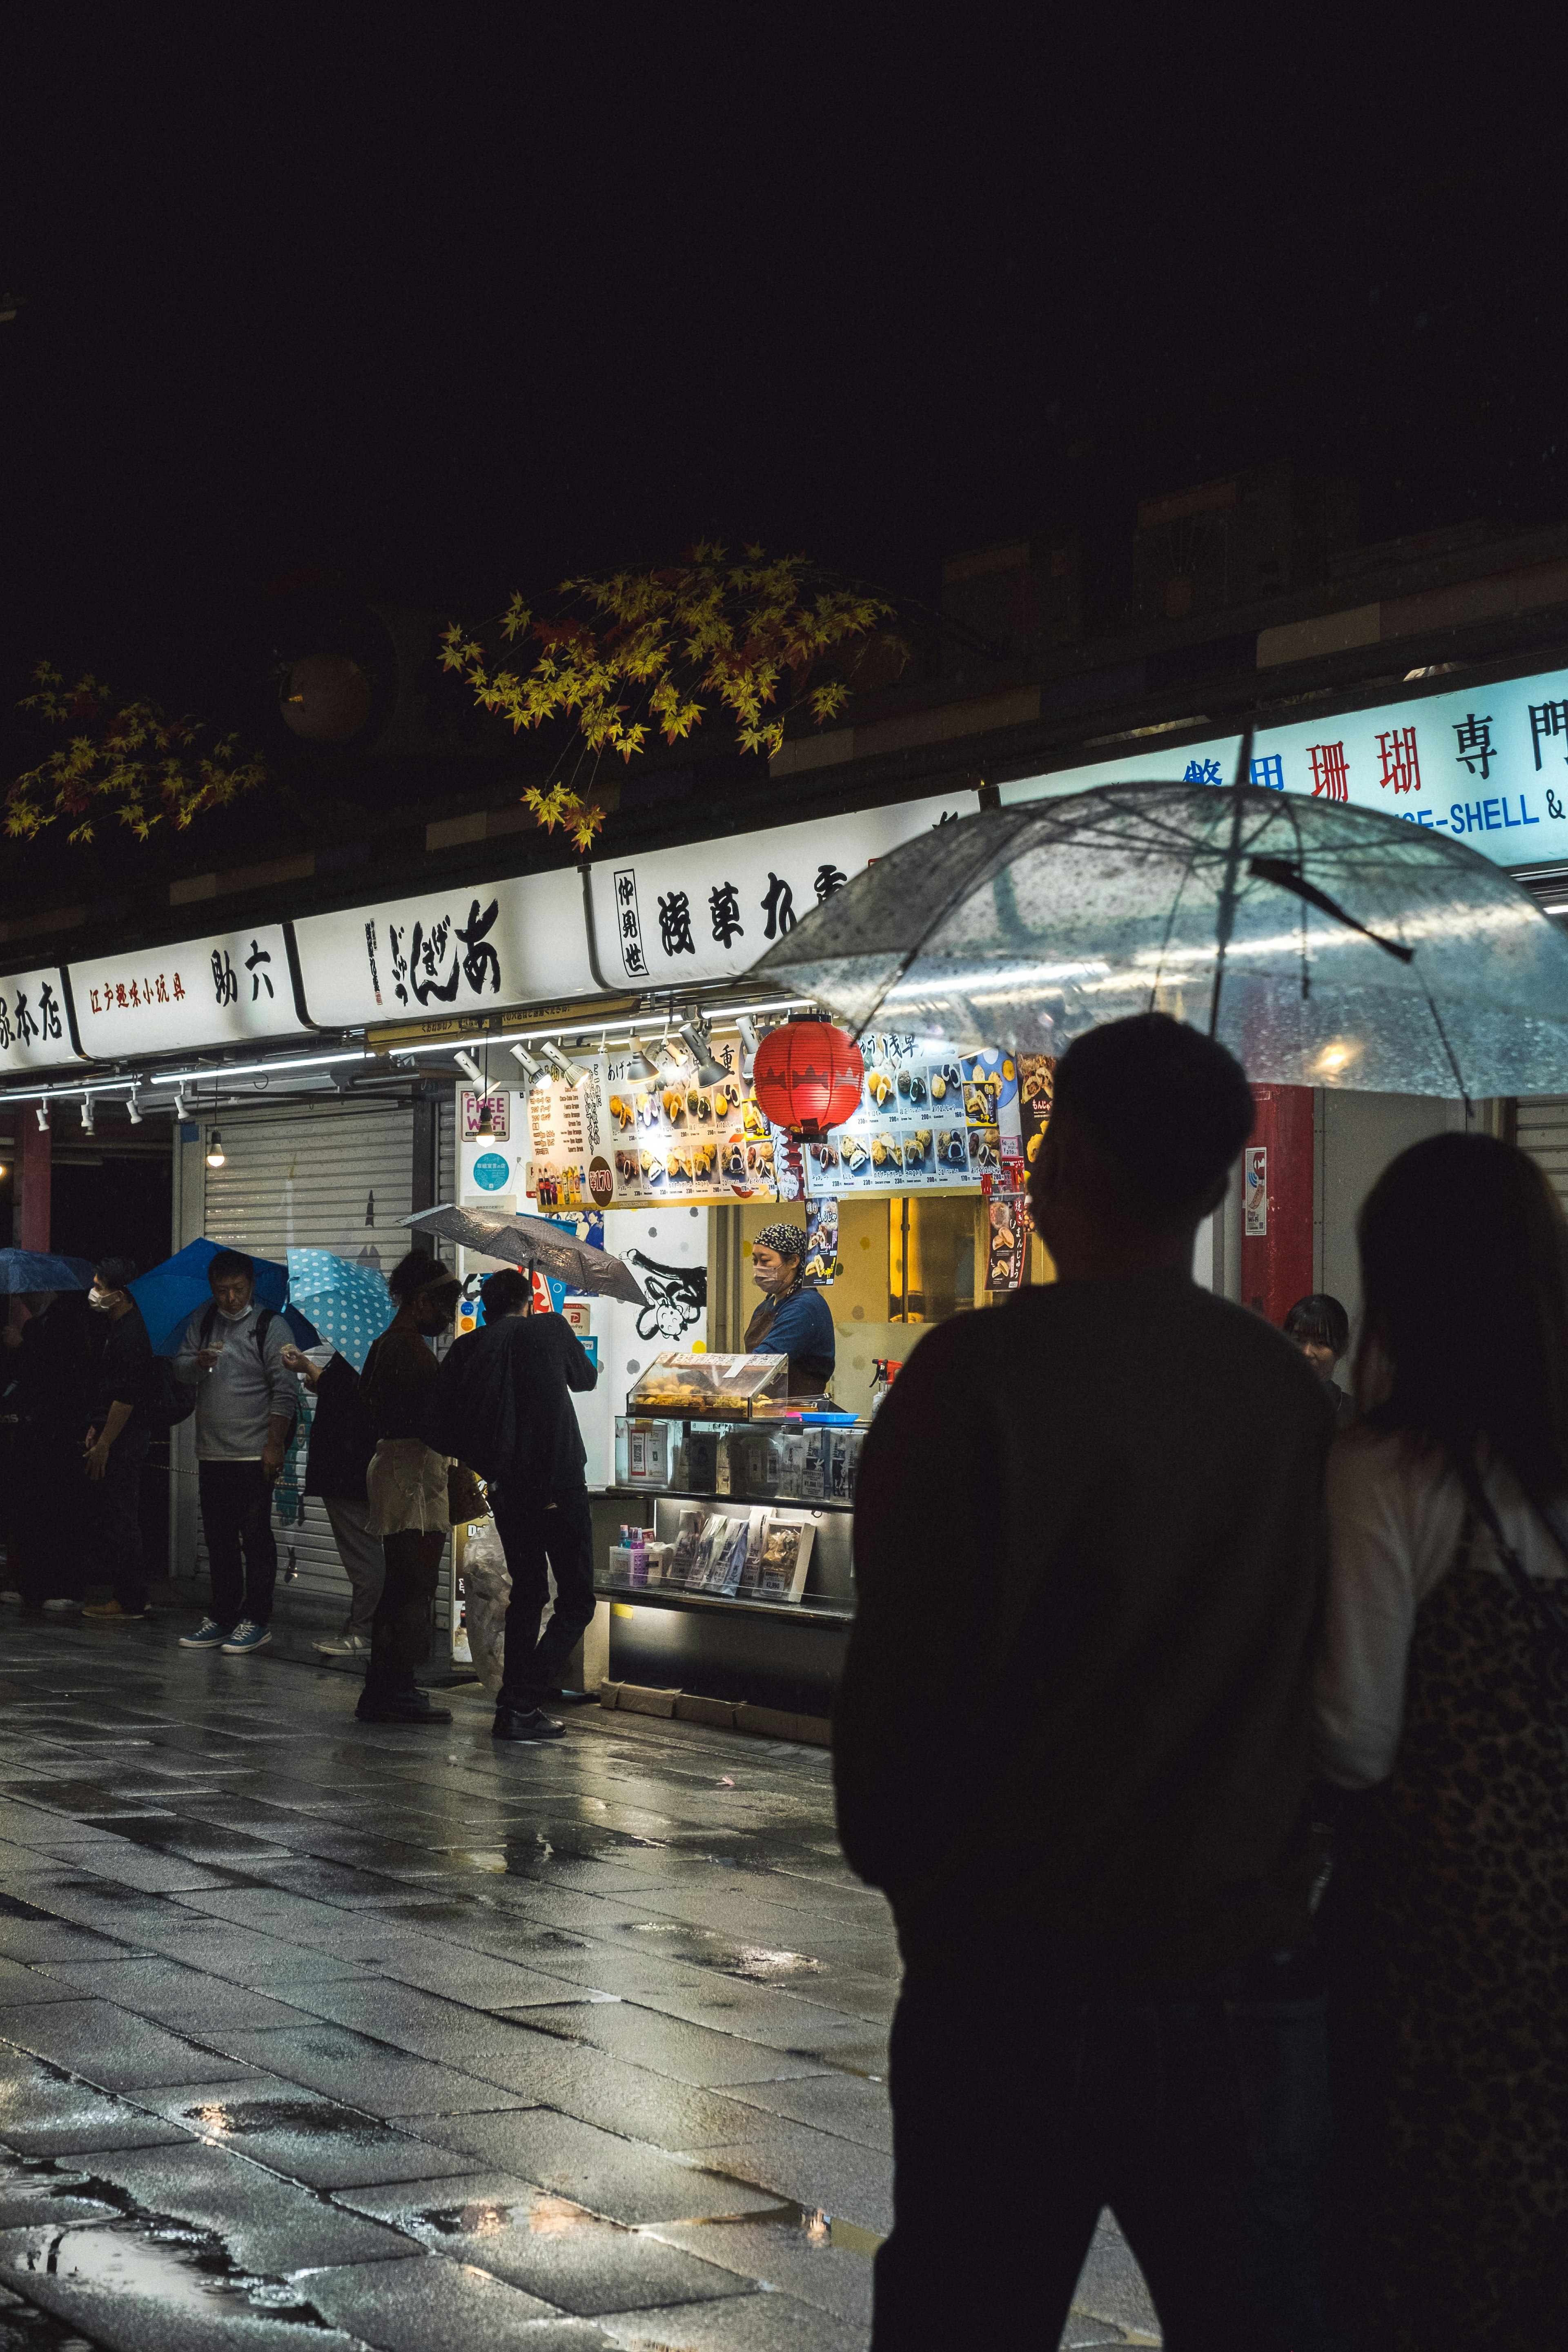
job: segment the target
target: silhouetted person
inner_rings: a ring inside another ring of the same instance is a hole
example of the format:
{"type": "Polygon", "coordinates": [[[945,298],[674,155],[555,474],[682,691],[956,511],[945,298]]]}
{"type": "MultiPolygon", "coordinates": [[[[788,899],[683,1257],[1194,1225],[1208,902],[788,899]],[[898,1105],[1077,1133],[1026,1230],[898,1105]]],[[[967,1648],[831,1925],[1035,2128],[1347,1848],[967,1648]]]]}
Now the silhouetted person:
{"type": "Polygon", "coordinates": [[[387,1282],[399,1311],[367,1355],[360,1387],[378,1440],[367,1476],[369,1534],[381,1539],[384,1561],[384,1587],[372,1621],[372,1653],[356,1713],[362,1721],[439,1725],[451,1722],[450,1710],[432,1706],[415,1675],[428,1649],[431,1608],[449,1527],[447,1454],[428,1443],[436,1412],[438,1364],[428,1342],[450,1328],[461,1286],[447,1266],[416,1251],[396,1265],[387,1282]]]}
{"type": "Polygon", "coordinates": [[[84,1608],[83,1621],[104,1624],[139,1620],[148,1613],[148,1584],[140,1514],[141,1483],[153,1432],[147,1414],[154,1372],[151,1342],[141,1311],[129,1287],[137,1272],[132,1259],[106,1256],[96,1267],[89,1304],[109,1326],[97,1365],[90,1421],[83,1441],[83,1462],[90,1489],[89,1520],[113,1585],[112,1599],[84,1608]]]}
{"type": "Polygon", "coordinates": [[[17,1419],[14,1451],[13,1528],[16,1545],[14,1566],[21,1600],[26,1607],[69,1614],[81,1605],[88,1570],[85,1507],[89,1496],[82,1465],[83,1431],[91,1423],[97,1341],[86,1295],[78,1289],[22,1294],[29,1318],[17,1329],[11,1366],[17,1381],[13,1402],[17,1419]]]}
{"type": "Polygon", "coordinates": [[[1442,1134],[1401,1154],[1373,1189],[1360,1217],[1363,1312],[1355,1377],[1361,1422],[1335,1442],[1328,1477],[1333,1558],[1319,1683],[1320,1754],[1328,1777],[1348,1791],[1325,1907],[1333,1979],[1338,2207],[1363,2254],[1361,2318],[1376,2352],[1507,2352],[1568,2338],[1568,1229],[1546,1176],[1524,1152],[1487,1136],[1442,1134]],[[1465,1235],[1435,1275],[1432,1234],[1465,1235]]]}
{"type": "Polygon", "coordinates": [[[1310,1651],[1327,1559],[1322,1466],[1333,1427],[1319,1381],[1279,1332],[1191,1281],[1194,1228],[1218,1204],[1254,1116],[1244,1075],[1221,1046],[1154,1013],[1100,1028],[1072,1045],[1057,1068],[1054,1112],[1030,1181],[1035,1218],[1058,1278],[932,1330],[910,1357],[867,1436],[854,1518],[858,1609],[835,1720],[835,1768],[843,1846],[857,1871],[889,1893],[907,1970],[891,2039],[896,2226],[877,2257],[874,2350],[1056,2343],[1102,2206],[1112,2205],[1158,2304],[1168,2352],[1320,2352],[1331,2342],[1321,2315],[1314,2240],[1316,2173],[1327,2137],[1324,2008],[1309,1958],[1310,1860],[1303,1827],[1311,1742],[1310,1651]]]}
{"type": "Polygon", "coordinates": [[[512,1583],[506,1619],[504,1668],[492,1733],[500,1740],[524,1742],[560,1737],[564,1726],[543,1711],[543,1699],[558,1687],[567,1657],[595,1613],[590,1509],[584,1479],[585,1449],[570,1394],[595,1389],[597,1370],[562,1316],[531,1313],[531,1286],[526,1275],[508,1268],[489,1276],[480,1290],[486,1323],[458,1339],[442,1367],[442,1424],[452,1450],[485,1478],[512,1583]],[[554,1609],[541,1633],[552,1571],[554,1609]]]}

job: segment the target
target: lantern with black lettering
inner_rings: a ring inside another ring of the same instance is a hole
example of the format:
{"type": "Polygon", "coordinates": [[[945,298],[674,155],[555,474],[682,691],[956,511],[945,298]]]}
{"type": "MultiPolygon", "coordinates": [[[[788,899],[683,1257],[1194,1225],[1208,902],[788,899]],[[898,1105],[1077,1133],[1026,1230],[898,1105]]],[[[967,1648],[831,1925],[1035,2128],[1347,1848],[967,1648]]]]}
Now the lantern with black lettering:
{"type": "Polygon", "coordinates": [[[757,1104],[770,1120],[798,1139],[816,1142],[851,1115],[859,1102],[865,1066],[858,1045],[843,1028],[816,1020],[794,1019],[768,1034],[758,1045],[753,1067],[753,1088],[757,1104]]]}

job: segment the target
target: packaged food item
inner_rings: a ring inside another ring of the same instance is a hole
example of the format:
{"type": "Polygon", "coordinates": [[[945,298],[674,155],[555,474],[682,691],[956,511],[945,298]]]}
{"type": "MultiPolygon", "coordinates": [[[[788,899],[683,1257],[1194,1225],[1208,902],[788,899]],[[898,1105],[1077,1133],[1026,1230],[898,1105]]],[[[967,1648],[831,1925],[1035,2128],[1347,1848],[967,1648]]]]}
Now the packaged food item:
{"type": "Polygon", "coordinates": [[[725,1532],[715,1546],[706,1590],[732,1598],[738,1593],[749,1554],[751,1533],[750,1515],[745,1517],[722,1522],[725,1532]]]}
{"type": "Polygon", "coordinates": [[[825,1500],[829,1490],[832,1432],[816,1426],[805,1432],[805,1448],[802,1474],[802,1497],[808,1501],[825,1500]]]}
{"type": "Polygon", "coordinates": [[[778,1491],[780,1496],[798,1500],[804,1498],[806,1454],[806,1433],[803,1431],[784,1431],[780,1441],[780,1460],[778,1491]]]}
{"type": "Polygon", "coordinates": [[[696,1560],[706,1514],[699,1507],[691,1507],[681,1510],[673,1550],[666,1570],[664,1581],[678,1586],[688,1586],[696,1560]]]}
{"type": "Polygon", "coordinates": [[[755,1587],[756,1599],[779,1602],[798,1602],[804,1592],[814,1530],[809,1522],[770,1517],[765,1530],[755,1587]]]}
{"type": "Polygon", "coordinates": [[[770,1355],[723,1355],[666,1350],[654,1357],[630,1391],[628,1408],[638,1411],[673,1411],[692,1414],[710,1414],[716,1420],[745,1419],[759,1402],[773,1392],[782,1392],[787,1381],[787,1358],[770,1355]]]}

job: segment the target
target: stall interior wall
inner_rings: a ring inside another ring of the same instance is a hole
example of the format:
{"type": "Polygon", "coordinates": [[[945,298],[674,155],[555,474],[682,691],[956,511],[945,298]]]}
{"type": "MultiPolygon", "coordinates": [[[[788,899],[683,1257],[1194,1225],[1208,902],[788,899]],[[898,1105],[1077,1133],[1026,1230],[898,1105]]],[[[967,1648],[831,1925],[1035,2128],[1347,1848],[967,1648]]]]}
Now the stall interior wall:
{"type": "MultiPolygon", "coordinates": [[[[397,1222],[411,1212],[414,1177],[414,1125],[411,1108],[393,1103],[314,1105],[298,1108],[280,1103],[253,1113],[224,1111],[221,1127],[226,1164],[216,1171],[205,1167],[202,1129],[184,1130],[176,1156],[174,1249],[201,1235],[261,1257],[282,1259],[289,1246],[320,1248],[376,1264],[386,1274],[406,1252],[409,1236],[397,1222]]],[[[307,1601],[311,1617],[346,1614],[349,1590],[321,1501],[301,1495],[284,1520],[273,1515],[279,1551],[279,1599],[307,1601]]],[[[197,1508],[194,1433],[188,1423],[178,1431],[171,1515],[172,1575],[207,1571],[197,1508]]],[[[438,1143],[438,1197],[451,1200],[455,1180],[454,1118],[450,1101],[442,1103],[438,1143]]],[[[450,1552],[443,1559],[436,1606],[438,1627],[450,1624],[450,1552]]],[[[308,1448],[301,1444],[297,1468],[302,1490],[308,1448]]]]}

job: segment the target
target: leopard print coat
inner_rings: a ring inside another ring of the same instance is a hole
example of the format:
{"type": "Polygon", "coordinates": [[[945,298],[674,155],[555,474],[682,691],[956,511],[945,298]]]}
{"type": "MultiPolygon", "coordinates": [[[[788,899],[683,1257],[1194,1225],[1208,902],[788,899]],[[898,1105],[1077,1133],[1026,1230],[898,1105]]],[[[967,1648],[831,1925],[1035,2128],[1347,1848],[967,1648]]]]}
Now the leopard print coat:
{"type": "Polygon", "coordinates": [[[1349,1873],[1359,1892],[1364,2041],[1363,2184],[1372,2202],[1384,2330],[1376,2341],[1403,2352],[1490,2352],[1568,2340],[1568,1723],[1546,1684],[1534,1631],[1510,1582],[1494,1570],[1470,1565],[1468,1534],[1457,1562],[1419,1609],[1408,1664],[1404,1729],[1394,1774],[1367,1801],[1349,1873]]]}

